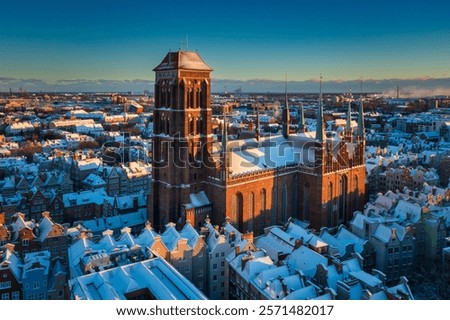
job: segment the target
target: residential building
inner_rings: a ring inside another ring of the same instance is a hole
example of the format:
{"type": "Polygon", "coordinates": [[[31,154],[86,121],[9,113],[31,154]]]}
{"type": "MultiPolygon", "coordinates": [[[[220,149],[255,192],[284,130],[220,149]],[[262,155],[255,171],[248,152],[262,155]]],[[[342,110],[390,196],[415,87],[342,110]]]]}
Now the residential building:
{"type": "Polygon", "coordinates": [[[22,279],[23,291],[23,297],[27,300],[47,300],[48,296],[48,283],[50,272],[50,251],[37,251],[39,252],[27,253],[24,259],[22,279]]]}
{"type": "Polygon", "coordinates": [[[21,263],[20,259],[17,254],[14,250],[14,244],[6,244],[0,248],[0,300],[20,300],[23,298],[22,293],[22,274],[21,263]]]}
{"type": "Polygon", "coordinates": [[[207,300],[206,296],[172,266],[161,257],[156,257],[147,260],[113,268],[78,277],[69,281],[69,289],[71,293],[71,299],[82,300],[188,300],[207,300]]]}

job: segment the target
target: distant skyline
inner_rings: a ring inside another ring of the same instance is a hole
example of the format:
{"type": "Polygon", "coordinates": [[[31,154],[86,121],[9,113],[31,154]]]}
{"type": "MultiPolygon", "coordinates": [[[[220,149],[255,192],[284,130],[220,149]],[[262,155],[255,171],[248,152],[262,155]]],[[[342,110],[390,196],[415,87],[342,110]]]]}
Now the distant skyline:
{"type": "Polygon", "coordinates": [[[309,91],[312,84],[322,75],[329,86],[328,91],[355,91],[359,89],[355,81],[362,77],[366,80],[365,91],[386,91],[407,83],[406,91],[424,87],[442,94],[450,93],[450,22],[448,18],[450,3],[442,1],[379,1],[368,3],[361,1],[321,1],[319,6],[311,1],[262,1],[197,1],[193,2],[175,1],[133,1],[128,3],[116,0],[106,1],[26,1],[2,3],[0,14],[0,91],[23,89],[29,91],[50,91],[65,88],[69,91],[76,91],[87,86],[93,89],[84,91],[111,91],[152,89],[153,69],[169,50],[196,50],[213,69],[213,91],[232,91],[240,87],[244,91],[276,92],[287,73],[291,91],[309,91]]]}

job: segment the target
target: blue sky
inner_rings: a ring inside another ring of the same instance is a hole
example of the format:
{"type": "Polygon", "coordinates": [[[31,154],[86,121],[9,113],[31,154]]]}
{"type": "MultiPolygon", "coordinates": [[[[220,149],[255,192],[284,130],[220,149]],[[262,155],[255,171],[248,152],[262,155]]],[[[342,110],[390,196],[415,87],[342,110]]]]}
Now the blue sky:
{"type": "Polygon", "coordinates": [[[0,14],[0,90],[2,90],[2,79],[39,80],[46,84],[61,84],[60,80],[80,80],[93,83],[97,80],[150,81],[154,79],[153,69],[169,50],[186,49],[186,37],[189,50],[197,50],[208,64],[214,68],[213,78],[244,81],[255,79],[282,81],[287,73],[289,80],[302,82],[317,79],[322,73],[325,80],[340,83],[361,78],[378,80],[391,79],[407,79],[450,78],[450,3],[446,1],[345,1],[210,1],[83,1],[25,1],[2,2],[0,14]]]}

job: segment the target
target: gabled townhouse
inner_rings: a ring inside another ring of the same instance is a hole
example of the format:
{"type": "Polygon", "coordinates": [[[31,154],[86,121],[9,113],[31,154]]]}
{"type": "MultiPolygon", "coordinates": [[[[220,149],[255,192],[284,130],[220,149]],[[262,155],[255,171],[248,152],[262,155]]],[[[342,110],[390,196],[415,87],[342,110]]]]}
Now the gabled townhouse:
{"type": "Polygon", "coordinates": [[[57,258],[59,258],[61,263],[66,266],[67,262],[67,249],[69,244],[66,236],[65,235],[65,228],[60,224],[54,222],[50,217],[50,212],[47,211],[42,213],[42,217],[39,222],[35,229],[35,232],[37,239],[40,243],[41,249],[48,251],[50,254],[50,258],[52,261],[57,258]]]}
{"type": "Polygon", "coordinates": [[[39,242],[35,241],[36,237],[33,231],[35,227],[35,222],[31,221],[27,221],[23,213],[18,212],[13,216],[13,220],[10,225],[11,231],[11,243],[15,244],[15,249],[19,256],[22,260],[26,254],[30,252],[35,252],[39,250],[39,242]]]}
{"type": "Polygon", "coordinates": [[[50,252],[46,251],[40,251],[36,252],[25,254],[23,266],[22,282],[23,288],[23,297],[27,300],[47,300],[48,296],[48,281],[50,273],[50,252]]]}
{"type": "Polygon", "coordinates": [[[112,202],[114,200],[107,195],[105,189],[96,189],[98,190],[80,191],[72,193],[63,194],[64,212],[64,223],[68,223],[72,225],[74,222],[88,220],[103,217],[104,211],[104,201],[112,202]]]}
{"type": "Polygon", "coordinates": [[[112,196],[119,195],[121,192],[121,180],[119,172],[122,170],[118,167],[104,166],[99,166],[98,171],[98,175],[104,180],[106,184],[105,188],[108,195],[112,196]]]}
{"type": "Polygon", "coordinates": [[[403,276],[411,276],[413,271],[415,246],[416,242],[414,236],[414,230],[411,225],[405,226],[400,225],[396,222],[383,223],[380,219],[368,217],[359,212],[356,212],[354,218],[350,223],[352,232],[368,240],[376,253],[376,257],[374,266],[378,270],[382,271],[386,276],[388,282],[397,281],[403,276]]]}
{"type": "Polygon", "coordinates": [[[0,248],[0,300],[21,300],[23,296],[22,295],[22,285],[21,281],[22,277],[22,264],[18,255],[14,250],[14,244],[8,243],[1,247],[0,248]]]}
{"type": "Polygon", "coordinates": [[[96,158],[90,158],[86,159],[76,159],[72,162],[70,170],[70,177],[73,182],[73,187],[75,191],[82,190],[83,186],[82,185],[82,181],[86,179],[89,175],[89,174],[97,172],[98,168],[101,164],[103,160],[96,158]]]}
{"type": "Polygon", "coordinates": [[[219,299],[227,299],[226,289],[228,285],[228,280],[225,275],[226,271],[226,258],[228,255],[236,250],[241,251],[254,250],[255,248],[253,242],[253,234],[251,233],[243,235],[233,226],[228,221],[221,227],[212,225],[210,219],[207,218],[203,227],[201,233],[205,235],[208,251],[208,259],[207,274],[204,275],[207,280],[207,291],[205,292],[210,299],[218,300],[219,299]]]}
{"type": "Polygon", "coordinates": [[[352,258],[353,254],[357,253],[363,257],[363,266],[365,270],[369,270],[372,268],[375,261],[375,254],[368,240],[359,237],[346,228],[344,225],[340,225],[336,234],[331,234],[329,229],[325,227],[321,229],[319,237],[330,246],[328,250],[329,255],[342,261],[352,258]]]}
{"type": "Polygon", "coordinates": [[[207,274],[206,265],[207,267],[207,247],[203,236],[199,235],[188,222],[186,223],[182,230],[178,232],[174,223],[169,223],[166,227],[165,231],[161,234],[161,240],[168,249],[166,259],[176,269],[188,279],[194,283],[202,292],[206,292],[206,287],[205,274],[207,274]]]}

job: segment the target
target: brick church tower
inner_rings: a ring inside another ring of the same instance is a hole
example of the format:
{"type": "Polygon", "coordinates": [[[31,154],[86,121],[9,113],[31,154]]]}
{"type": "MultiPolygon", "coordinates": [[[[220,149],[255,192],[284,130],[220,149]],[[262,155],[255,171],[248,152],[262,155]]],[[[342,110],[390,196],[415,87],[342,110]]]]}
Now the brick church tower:
{"type": "Polygon", "coordinates": [[[197,193],[202,190],[202,183],[213,165],[210,161],[210,152],[212,145],[210,95],[210,74],[212,70],[196,52],[178,51],[168,53],[163,60],[154,70],[156,74],[155,85],[154,133],[153,148],[153,197],[150,210],[152,210],[150,217],[155,227],[160,228],[169,222],[177,222],[181,213],[190,202],[190,195],[197,193]]]}
{"type": "Polygon", "coordinates": [[[283,134],[260,137],[257,129],[256,138],[228,144],[226,119],[225,115],[221,142],[215,141],[214,150],[211,123],[212,111],[210,107],[210,74],[212,70],[196,52],[179,51],[168,53],[156,69],[153,150],[153,188],[149,206],[149,219],[158,230],[169,222],[183,223],[188,219],[196,228],[209,215],[214,224],[222,224],[226,219],[242,232],[253,231],[256,235],[264,233],[266,227],[284,223],[290,218],[297,218],[307,222],[317,230],[324,226],[333,227],[350,220],[354,211],[363,209],[365,195],[365,169],[364,158],[365,142],[362,98],[359,110],[358,128],[355,133],[351,127],[351,113],[345,130],[342,134],[324,131],[322,97],[320,93],[316,131],[309,131],[302,115],[299,133],[289,130],[289,111],[287,93],[283,121],[283,134]]]}

